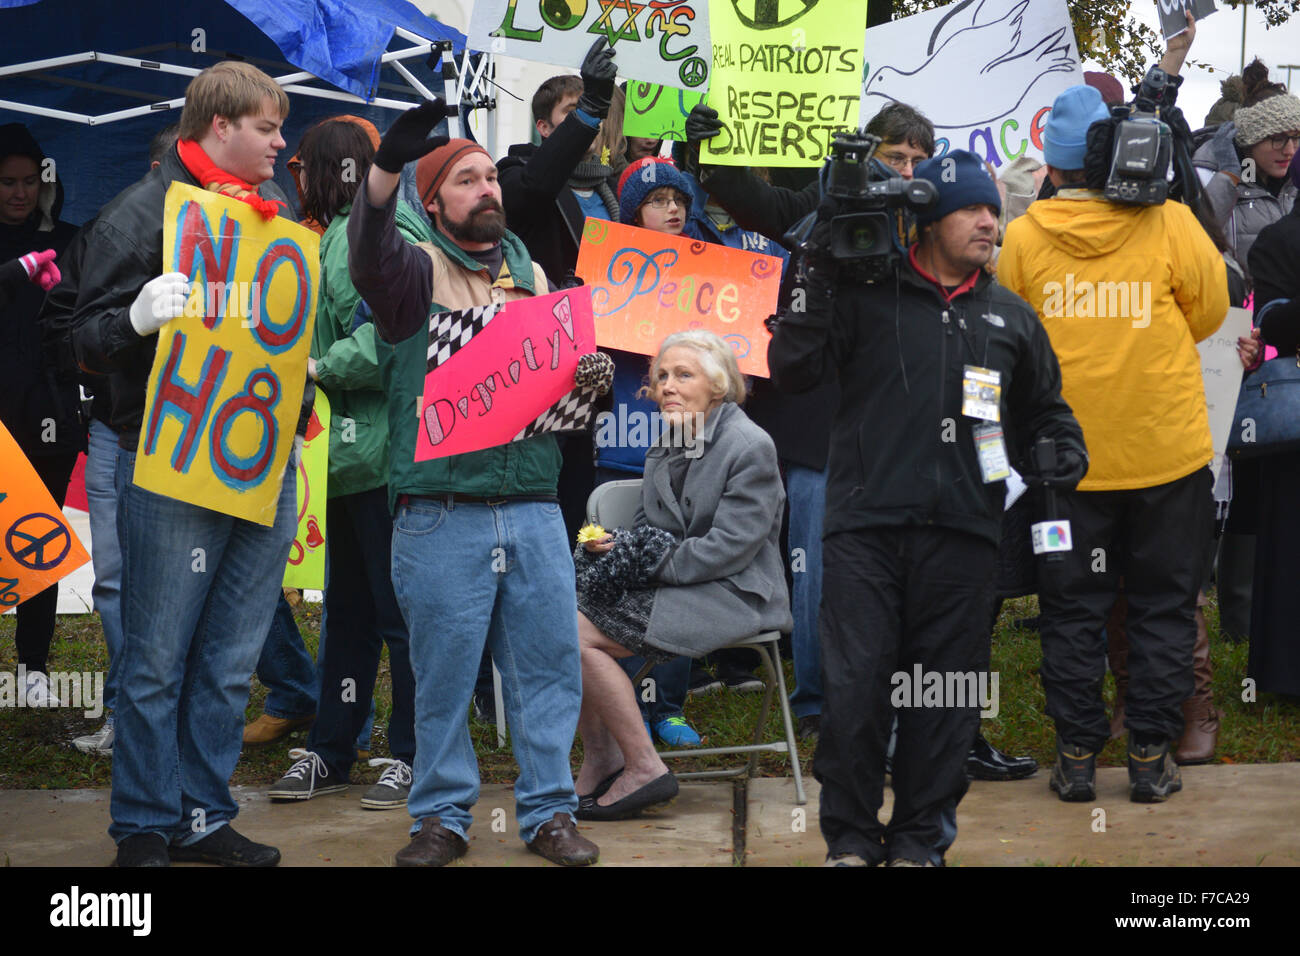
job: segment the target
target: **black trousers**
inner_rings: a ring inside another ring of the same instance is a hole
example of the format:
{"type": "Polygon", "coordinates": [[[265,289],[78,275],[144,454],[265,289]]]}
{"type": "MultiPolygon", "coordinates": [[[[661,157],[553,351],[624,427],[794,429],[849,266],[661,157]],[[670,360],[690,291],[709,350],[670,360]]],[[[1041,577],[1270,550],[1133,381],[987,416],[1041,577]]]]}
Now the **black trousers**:
{"type": "Polygon", "coordinates": [[[944,675],[988,671],[990,651],[988,620],[997,563],[997,545],[973,535],[940,528],[893,528],[836,533],[824,539],[821,629],[823,710],[813,773],[821,783],[820,826],[830,854],[854,853],[874,864],[897,858],[926,861],[942,837],[941,814],[947,805],[955,806],[967,790],[965,762],[979,727],[979,702],[967,700],[967,706],[892,706],[895,673],[913,677],[915,666],[944,675]],[[894,809],[888,827],[879,822],[890,728],[896,713],[899,732],[893,762],[894,809]]]}
{"type": "Polygon", "coordinates": [[[327,502],[328,564],[323,624],[326,634],[318,664],[322,679],[317,716],[306,746],[320,755],[334,776],[345,781],[355,758],[355,742],[368,717],[383,644],[388,645],[392,685],[392,711],[388,730],[391,755],[413,766],[415,753],[414,707],[415,685],[410,661],[408,633],[391,584],[392,518],[388,510],[386,486],[363,492],[331,498],[327,502]]]}
{"type": "MultiPolygon", "coordinates": [[[[47,660],[55,626],[58,596],[58,585],[54,584],[20,604],[15,611],[16,620],[15,639],[18,662],[24,665],[27,671],[47,671],[47,660]]],[[[70,478],[77,459],[76,454],[64,455],[30,456],[31,464],[60,509],[64,505],[70,478]]]]}
{"type": "Polygon", "coordinates": [[[1058,495],[1058,516],[1070,520],[1074,546],[1059,563],[1038,559],[1043,660],[1041,671],[1048,711],[1063,742],[1100,750],[1110,735],[1100,690],[1108,661],[1105,622],[1114,603],[1120,577],[1128,600],[1129,674],[1126,723],[1132,733],[1177,742],[1183,730],[1182,702],[1192,694],[1196,595],[1205,578],[1214,517],[1211,471],[1203,468],[1179,480],[1150,488],[1103,492],[1074,492],[1058,495]]]}

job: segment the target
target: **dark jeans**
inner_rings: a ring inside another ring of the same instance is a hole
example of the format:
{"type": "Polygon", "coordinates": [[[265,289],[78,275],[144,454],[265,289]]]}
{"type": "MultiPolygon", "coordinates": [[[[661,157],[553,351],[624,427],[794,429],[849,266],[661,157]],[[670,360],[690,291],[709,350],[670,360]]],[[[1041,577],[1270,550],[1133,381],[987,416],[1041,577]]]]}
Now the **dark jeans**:
{"type": "Polygon", "coordinates": [[[317,716],[306,745],[326,762],[332,776],[345,781],[355,758],[355,743],[369,715],[383,643],[389,648],[393,704],[388,730],[391,755],[413,766],[415,755],[414,707],[415,687],[407,629],[395,596],[391,578],[392,520],[388,510],[386,486],[360,493],[330,498],[327,504],[328,568],[324,616],[327,638],[322,640],[318,663],[321,677],[317,716]]]}
{"type": "Polygon", "coordinates": [[[944,701],[938,706],[893,706],[896,673],[912,676],[918,664],[923,673],[960,674],[988,671],[990,647],[987,625],[997,554],[996,545],[972,535],[942,528],[880,528],[833,534],[825,538],[821,621],[823,708],[814,772],[821,784],[820,825],[830,854],[854,853],[873,863],[899,858],[925,862],[953,840],[943,821],[969,787],[964,765],[978,729],[979,703],[944,701]],[[893,759],[894,809],[888,826],[879,822],[890,730],[897,718],[897,743],[893,759]]]}
{"type": "MultiPolygon", "coordinates": [[[[20,604],[15,611],[16,620],[15,639],[18,663],[26,666],[27,672],[47,670],[47,660],[55,624],[58,599],[58,587],[57,582],[20,604]]],[[[75,465],[77,455],[30,456],[30,463],[60,509],[64,504],[70,477],[75,465]]]]}
{"type": "Polygon", "coordinates": [[[1075,492],[1059,495],[1058,517],[1070,521],[1074,548],[1059,562],[1038,561],[1043,660],[1040,672],[1046,695],[1046,708],[1062,741],[1098,750],[1109,738],[1109,725],[1100,694],[1107,663],[1105,622],[1115,601],[1120,577],[1128,600],[1129,682],[1126,700],[1127,726],[1137,734],[1177,742],[1183,730],[1182,702],[1192,695],[1196,597],[1205,575],[1214,517],[1210,470],[1203,468],[1179,480],[1150,488],[1103,492],[1075,492]]]}

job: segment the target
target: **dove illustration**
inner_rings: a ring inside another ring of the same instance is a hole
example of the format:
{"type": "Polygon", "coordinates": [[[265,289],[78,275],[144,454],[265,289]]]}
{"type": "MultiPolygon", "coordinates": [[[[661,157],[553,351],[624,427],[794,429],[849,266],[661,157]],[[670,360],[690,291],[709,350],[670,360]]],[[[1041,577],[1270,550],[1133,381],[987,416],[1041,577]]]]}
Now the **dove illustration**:
{"type": "Polygon", "coordinates": [[[1078,65],[1070,53],[1073,38],[1064,26],[1028,42],[1023,42],[1023,17],[1030,0],[1018,0],[997,17],[1009,0],[965,0],[943,18],[932,35],[924,62],[910,70],[888,65],[878,67],[864,85],[863,97],[876,96],[892,101],[917,102],[919,89],[932,90],[942,86],[943,95],[932,99],[927,115],[936,128],[961,128],[989,124],[1014,111],[1041,77],[1056,72],[1073,72],[1078,65]],[[965,22],[959,14],[976,4],[967,24],[949,32],[949,28],[965,22]]]}

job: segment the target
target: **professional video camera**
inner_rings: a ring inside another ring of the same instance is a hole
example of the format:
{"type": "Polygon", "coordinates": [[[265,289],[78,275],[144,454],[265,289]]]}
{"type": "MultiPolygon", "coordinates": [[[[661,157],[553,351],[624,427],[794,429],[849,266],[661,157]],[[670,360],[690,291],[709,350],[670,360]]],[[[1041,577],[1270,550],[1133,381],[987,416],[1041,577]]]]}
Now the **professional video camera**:
{"type": "Polygon", "coordinates": [[[873,162],[873,154],[881,142],[879,137],[865,133],[845,132],[835,136],[823,174],[823,194],[835,200],[840,211],[827,221],[824,212],[820,210],[795,224],[785,236],[786,244],[800,253],[807,253],[815,246],[830,253],[831,258],[842,264],[850,266],[855,277],[867,282],[876,281],[887,272],[893,259],[905,252],[908,223],[901,214],[906,210],[921,211],[931,208],[938,200],[937,189],[927,180],[906,180],[881,162],[873,162]]]}
{"type": "Polygon", "coordinates": [[[1183,79],[1152,66],[1137,89],[1132,103],[1112,107],[1110,119],[1093,124],[1088,133],[1085,167],[1088,187],[1101,190],[1111,202],[1138,205],[1157,205],[1169,198],[1179,199],[1194,208],[1200,203],[1200,184],[1192,164],[1191,131],[1176,104],[1177,91],[1183,79]]]}

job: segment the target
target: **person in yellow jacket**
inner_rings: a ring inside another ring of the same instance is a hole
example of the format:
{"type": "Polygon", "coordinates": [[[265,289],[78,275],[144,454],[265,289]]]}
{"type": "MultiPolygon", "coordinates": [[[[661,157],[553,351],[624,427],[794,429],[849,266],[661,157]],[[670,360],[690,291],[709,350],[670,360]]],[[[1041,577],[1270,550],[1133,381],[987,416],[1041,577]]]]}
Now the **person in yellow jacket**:
{"type": "Polygon", "coordinates": [[[1100,692],[1107,662],[1104,622],[1122,577],[1129,603],[1130,675],[1128,705],[1130,799],[1139,802],[1162,801],[1182,786],[1169,746],[1182,735],[1182,703],[1192,691],[1195,597],[1205,573],[1213,520],[1210,464],[1213,452],[1196,344],[1220,327],[1229,306],[1225,263],[1189,208],[1172,201],[1156,206],[1117,205],[1082,187],[1087,128],[1109,115],[1096,89],[1078,85],[1057,97],[1043,138],[1048,174],[1058,191],[1055,198],[1039,201],[1008,226],[998,271],[999,281],[1037,309],[1060,363],[1064,396],[1081,424],[1090,457],[1088,472],[1074,491],[1058,493],[1058,517],[1069,522],[1073,548],[1056,561],[1038,559],[1044,682],[1048,713],[1056,723],[1058,754],[1049,785],[1065,801],[1095,799],[1095,757],[1110,735],[1100,692]]]}

